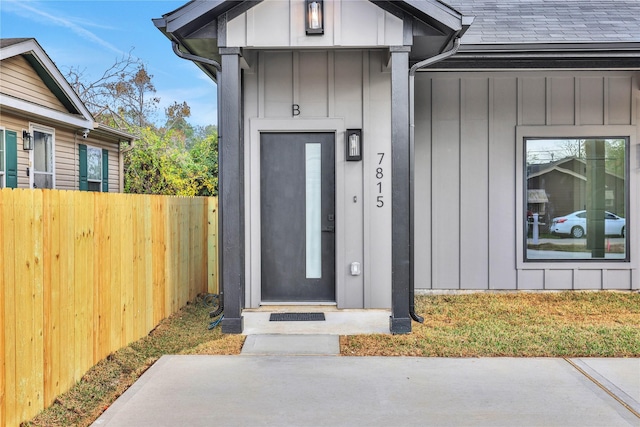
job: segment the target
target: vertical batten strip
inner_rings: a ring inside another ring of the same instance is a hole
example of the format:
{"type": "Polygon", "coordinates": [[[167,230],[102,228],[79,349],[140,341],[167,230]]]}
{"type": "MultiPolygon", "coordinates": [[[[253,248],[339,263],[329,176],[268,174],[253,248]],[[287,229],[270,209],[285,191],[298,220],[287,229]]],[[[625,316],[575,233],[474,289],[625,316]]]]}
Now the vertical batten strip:
{"type": "Polygon", "coordinates": [[[607,77],[603,77],[603,125],[610,125],[610,120],[609,116],[610,110],[609,100],[610,92],[609,84],[611,83],[611,79],[607,77]]]}
{"type": "Polygon", "coordinates": [[[551,81],[552,77],[545,77],[544,81],[545,83],[545,125],[549,126],[553,124],[552,113],[552,106],[551,81]]]}

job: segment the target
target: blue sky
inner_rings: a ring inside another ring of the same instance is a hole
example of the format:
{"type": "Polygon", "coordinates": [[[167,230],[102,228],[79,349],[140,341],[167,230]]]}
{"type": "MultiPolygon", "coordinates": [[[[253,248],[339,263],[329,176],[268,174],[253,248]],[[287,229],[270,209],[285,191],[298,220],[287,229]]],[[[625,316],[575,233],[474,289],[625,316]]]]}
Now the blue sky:
{"type": "Polygon", "coordinates": [[[194,125],[217,124],[216,101],[216,84],[191,62],[177,57],[172,51],[170,42],[150,21],[176,9],[185,4],[189,0],[137,0],[133,1],[119,0],[0,0],[0,38],[31,37],[36,39],[64,75],[72,67],[78,67],[92,80],[96,80],[116,59],[126,55],[133,48],[132,55],[142,60],[145,64],[161,100],[157,119],[164,118],[164,108],[173,103],[186,101],[191,108],[191,117],[187,120],[194,125]]]}

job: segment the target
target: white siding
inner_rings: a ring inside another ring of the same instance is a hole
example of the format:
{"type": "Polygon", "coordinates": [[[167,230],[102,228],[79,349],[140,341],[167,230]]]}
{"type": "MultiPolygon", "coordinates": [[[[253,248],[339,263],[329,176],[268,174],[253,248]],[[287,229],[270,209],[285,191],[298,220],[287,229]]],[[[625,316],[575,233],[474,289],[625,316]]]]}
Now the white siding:
{"type": "Polygon", "coordinates": [[[87,144],[96,147],[109,150],[109,192],[121,192],[119,184],[119,143],[111,142],[90,135],[88,139],[83,139],[80,133],[72,129],[59,127],[54,123],[43,120],[28,120],[2,111],[0,115],[0,125],[18,134],[18,188],[29,188],[29,178],[26,173],[29,163],[29,152],[22,149],[22,130],[30,130],[30,124],[41,125],[55,129],[55,161],[56,189],[67,190],[78,190],[78,171],[79,165],[77,144],[87,144]]]}
{"type": "Polygon", "coordinates": [[[521,143],[516,137],[517,126],[546,129],[552,126],[591,126],[626,126],[631,130],[630,184],[629,230],[640,229],[637,185],[640,166],[637,125],[638,121],[638,74],[633,72],[540,72],[443,72],[419,73],[416,79],[415,271],[417,288],[434,289],[638,289],[638,269],[637,236],[631,239],[631,262],[606,264],[574,263],[521,264],[517,258],[523,250],[518,243],[522,238],[519,204],[523,197],[517,183],[522,170],[521,143]]]}
{"type": "Polygon", "coordinates": [[[46,107],[63,112],[68,112],[67,110],[53,93],[45,84],[25,58],[19,55],[1,61],[2,77],[0,80],[0,92],[18,98],[46,107]]]}

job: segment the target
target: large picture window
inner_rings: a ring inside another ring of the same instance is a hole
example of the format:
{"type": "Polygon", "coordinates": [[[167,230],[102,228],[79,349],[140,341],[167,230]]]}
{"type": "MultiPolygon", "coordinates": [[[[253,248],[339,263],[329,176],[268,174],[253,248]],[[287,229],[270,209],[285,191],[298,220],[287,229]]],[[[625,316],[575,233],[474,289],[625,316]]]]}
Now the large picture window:
{"type": "Polygon", "coordinates": [[[588,260],[629,261],[627,228],[628,220],[628,138],[525,138],[525,214],[524,222],[525,244],[525,261],[588,260]]]}

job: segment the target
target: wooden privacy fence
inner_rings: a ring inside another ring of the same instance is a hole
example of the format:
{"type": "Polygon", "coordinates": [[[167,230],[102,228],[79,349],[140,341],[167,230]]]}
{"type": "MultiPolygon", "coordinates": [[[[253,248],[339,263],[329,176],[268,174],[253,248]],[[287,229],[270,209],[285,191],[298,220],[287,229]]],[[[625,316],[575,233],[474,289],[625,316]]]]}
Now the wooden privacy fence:
{"type": "Polygon", "coordinates": [[[51,403],[56,396],[68,390],[87,370],[109,354],[148,334],[162,319],[175,312],[202,291],[216,292],[217,285],[217,200],[213,198],[190,198],[45,190],[20,190],[0,189],[0,426],[16,426],[32,417],[51,403]]]}

